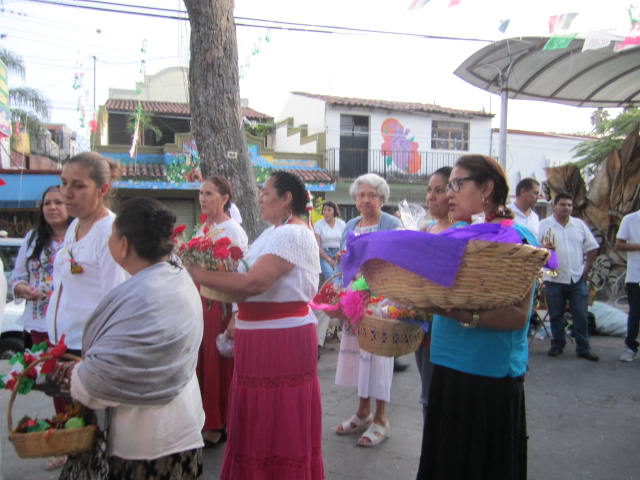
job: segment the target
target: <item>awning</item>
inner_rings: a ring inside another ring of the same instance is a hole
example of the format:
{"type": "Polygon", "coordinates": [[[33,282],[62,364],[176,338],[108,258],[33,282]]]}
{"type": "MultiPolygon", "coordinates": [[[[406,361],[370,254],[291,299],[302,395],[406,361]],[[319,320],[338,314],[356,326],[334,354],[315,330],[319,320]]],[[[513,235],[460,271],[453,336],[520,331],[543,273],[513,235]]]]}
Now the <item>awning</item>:
{"type": "Polygon", "coordinates": [[[27,173],[20,171],[6,173],[7,169],[0,173],[0,177],[7,184],[0,187],[0,208],[35,208],[41,200],[44,192],[48,187],[55,185],[60,185],[60,178],[58,174],[47,174],[27,173]]]}
{"type": "Polygon", "coordinates": [[[454,73],[471,84],[493,93],[500,94],[506,89],[509,99],[542,100],[582,107],[622,107],[640,103],[640,48],[631,48],[615,53],[613,44],[607,47],[581,52],[585,40],[575,38],[567,48],[554,50],[542,50],[550,37],[526,37],[507,39],[491,44],[477,51],[463,62],[454,73]]]}

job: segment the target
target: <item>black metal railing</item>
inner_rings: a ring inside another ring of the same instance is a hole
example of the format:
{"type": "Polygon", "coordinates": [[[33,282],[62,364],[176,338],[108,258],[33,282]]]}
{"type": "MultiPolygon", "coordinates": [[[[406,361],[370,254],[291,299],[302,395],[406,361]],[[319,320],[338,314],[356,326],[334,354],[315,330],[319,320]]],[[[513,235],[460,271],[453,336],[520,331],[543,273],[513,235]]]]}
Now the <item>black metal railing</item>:
{"type": "Polygon", "coordinates": [[[460,154],[451,152],[427,151],[394,151],[349,149],[331,148],[326,150],[325,167],[334,177],[341,179],[353,179],[365,173],[375,173],[388,180],[411,183],[424,181],[434,171],[444,166],[453,166],[460,154]]]}

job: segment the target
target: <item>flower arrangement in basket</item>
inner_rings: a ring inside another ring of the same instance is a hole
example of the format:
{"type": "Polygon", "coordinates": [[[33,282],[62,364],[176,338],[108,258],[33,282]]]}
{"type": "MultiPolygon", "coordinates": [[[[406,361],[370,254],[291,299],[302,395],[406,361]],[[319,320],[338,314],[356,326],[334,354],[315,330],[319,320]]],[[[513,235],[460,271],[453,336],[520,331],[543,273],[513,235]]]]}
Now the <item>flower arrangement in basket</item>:
{"type": "Polygon", "coordinates": [[[335,278],[342,275],[341,273],[337,273],[327,279],[313,299],[310,303],[311,309],[322,311],[329,317],[343,321],[347,319],[342,310],[341,299],[345,294],[345,290],[332,282],[335,278]]]}
{"type": "Polygon", "coordinates": [[[64,334],[56,346],[48,349],[45,341],[22,353],[16,353],[9,361],[11,368],[10,372],[0,378],[0,385],[5,389],[12,390],[7,412],[7,424],[9,432],[9,439],[13,444],[18,455],[23,458],[30,458],[77,454],[88,450],[93,446],[97,432],[97,425],[87,425],[86,421],[90,411],[78,403],[71,404],[65,413],[57,414],[50,419],[41,419],[24,416],[13,429],[12,411],[17,393],[27,394],[49,374],[53,372],[58,359],[64,357],[73,358],[65,354],[64,334]]]}
{"type": "MultiPolygon", "coordinates": [[[[225,236],[214,240],[220,230],[211,230],[208,226],[204,226],[202,235],[187,239],[182,237],[187,226],[182,225],[175,227],[172,237],[178,246],[177,254],[185,265],[196,264],[208,270],[224,272],[236,272],[240,261],[243,261],[248,270],[248,266],[243,259],[244,253],[240,247],[233,245],[230,238],[225,236]]],[[[234,303],[241,299],[231,295],[200,285],[200,294],[204,297],[226,303],[234,303]]],[[[204,214],[200,218],[202,225],[207,220],[204,214]]]]}

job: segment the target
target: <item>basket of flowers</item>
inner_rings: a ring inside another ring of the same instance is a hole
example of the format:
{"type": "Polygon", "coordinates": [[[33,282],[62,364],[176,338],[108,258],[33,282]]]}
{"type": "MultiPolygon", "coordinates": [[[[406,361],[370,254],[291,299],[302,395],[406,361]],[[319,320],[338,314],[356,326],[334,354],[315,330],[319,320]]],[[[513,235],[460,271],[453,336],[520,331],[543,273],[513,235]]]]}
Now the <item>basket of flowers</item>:
{"type": "MultiPolygon", "coordinates": [[[[203,234],[178,243],[178,256],[185,265],[194,264],[199,265],[208,270],[223,272],[237,272],[239,263],[243,260],[244,253],[240,247],[233,245],[229,237],[221,237],[214,240],[217,231],[204,227],[203,234]]],[[[200,284],[200,294],[206,298],[225,303],[235,303],[245,298],[212,289],[200,284]]],[[[184,231],[185,226],[181,225],[174,230],[174,239],[184,231]]]]}
{"type": "Polygon", "coordinates": [[[338,319],[342,321],[346,320],[347,318],[342,310],[341,299],[344,294],[345,290],[334,283],[333,280],[343,275],[340,271],[327,279],[313,299],[310,303],[311,308],[315,310],[322,311],[329,317],[334,319],[338,319]]]}
{"type": "Polygon", "coordinates": [[[72,403],[65,413],[57,414],[50,419],[43,420],[26,416],[21,419],[14,429],[12,413],[17,394],[28,394],[33,388],[37,380],[52,372],[59,357],[77,360],[77,357],[62,353],[67,350],[62,337],[60,343],[48,351],[44,342],[23,353],[16,353],[9,362],[12,367],[11,372],[0,379],[3,388],[12,390],[7,410],[7,423],[9,438],[19,456],[23,458],[33,458],[77,454],[91,449],[95,441],[97,433],[97,425],[86,425],[92,411],[78,403],[72,403]]]}
{"type": "MultiPolygon", "coordinates": [[[[368,290],[352,290],[348,289],[342,300],[344,312],[347,316],[352,333],[357,336],[359,347],[366,351],[380,356],[393,357],[405,355],[414,352],[418,348],[430,326],[431,315],[414,308],[398,304],[382,297],[371,296],[368,290]]],[[[364,279],[358,281],[365,284],[364,279]]]]}

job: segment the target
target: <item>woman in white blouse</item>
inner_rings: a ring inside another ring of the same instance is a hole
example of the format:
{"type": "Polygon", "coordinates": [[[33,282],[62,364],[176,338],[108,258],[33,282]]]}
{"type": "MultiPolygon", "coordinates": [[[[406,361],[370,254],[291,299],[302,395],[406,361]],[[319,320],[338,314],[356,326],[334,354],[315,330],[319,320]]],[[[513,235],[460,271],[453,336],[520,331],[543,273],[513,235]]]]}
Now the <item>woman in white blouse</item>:
{"type": "Polygon", "coordinates": [[[314,228],[316,236],[320,249],[320,264],[324,281],[336,273],[338,264],[336,257],[339,251],[343,232],[345,227],[345,222],[340,218],[340,211],[338,205],[332,201],[328,201],[323,204],[322,211],[323,218],[315,223],[314,228]]]}

